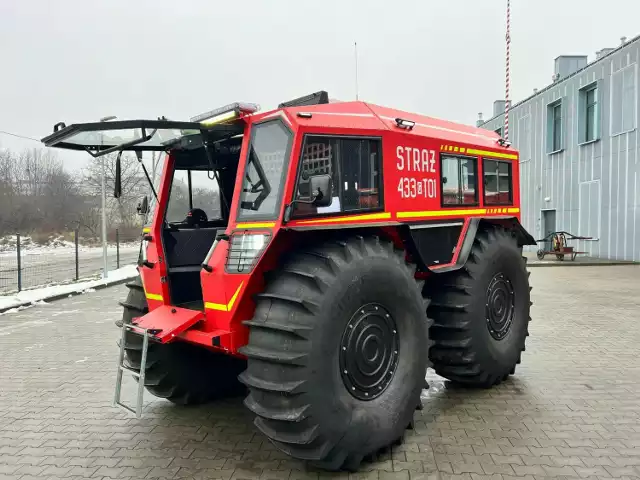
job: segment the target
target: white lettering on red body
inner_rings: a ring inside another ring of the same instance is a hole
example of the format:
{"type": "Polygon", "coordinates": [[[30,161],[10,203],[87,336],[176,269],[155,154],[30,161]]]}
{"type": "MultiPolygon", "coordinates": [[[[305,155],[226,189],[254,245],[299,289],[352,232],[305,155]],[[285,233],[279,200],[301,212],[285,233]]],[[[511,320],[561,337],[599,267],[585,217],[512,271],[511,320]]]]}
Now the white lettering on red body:
{"type": "Polygon", "coordinates": [[[398,145],[396,149],[397,160],[396,165],[398,171],[405,172],[410,176],[400,176],[397,189],[400,194],[401,198],[436,198],[437,194],[436,161],[436,152],[433,150],[398,145]],[[428,178],[417,178],[416,174],[427,174],[428,178]]]}

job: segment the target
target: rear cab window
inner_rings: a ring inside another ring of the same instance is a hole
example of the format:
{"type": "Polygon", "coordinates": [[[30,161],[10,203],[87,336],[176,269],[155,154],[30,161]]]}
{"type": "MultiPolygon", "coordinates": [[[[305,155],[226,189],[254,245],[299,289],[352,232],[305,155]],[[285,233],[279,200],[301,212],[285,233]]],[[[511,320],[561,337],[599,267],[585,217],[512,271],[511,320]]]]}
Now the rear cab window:
{"type": "Polygon", "coordinates": [[[513,166],[511,161],[498,160],[486,158],[483,159],[484,193],[484,205],[509,205],[513,204],[513,193],[512,170],[513,166]]]}
{"type": "Polygon", "coordinates": [[[443,207],[464,206],[477,206],[479,202],[477,184],[477,158],[459,155],[441,154],[440,160],[441,182],[441,190],[442,194],[441,203],[443,207]]]}

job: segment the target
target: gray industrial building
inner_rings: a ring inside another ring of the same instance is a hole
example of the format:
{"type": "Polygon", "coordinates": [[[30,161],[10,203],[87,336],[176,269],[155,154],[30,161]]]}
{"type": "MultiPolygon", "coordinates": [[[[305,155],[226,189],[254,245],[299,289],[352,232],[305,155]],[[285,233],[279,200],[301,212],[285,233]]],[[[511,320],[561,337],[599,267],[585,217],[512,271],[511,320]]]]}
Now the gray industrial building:
{"type": "MultiPolygon", "coordinates": [[[[555,71],[550,85],[534,92],[530,97],[511,106],[509,116],[509,141],[520,151],[521,193],[521,210],[524,227],[536,238],[543,238],[547,232],[563,230],[576,235],[593,237],[594,241],[574,241],[567,243],[600,258],[640,261],[640,144],[638,134],[638,64],[640,60],[640,36],[628,41],[624,37],[618,48],[606,48],[597,52],[594,60],[589,64],[586,56],[560,56],[555,59],[555,71]]],[[[483,122],[481,114],[477,126],[503,133],[505,101],[495,101],[492,119],[483,122]]]]}

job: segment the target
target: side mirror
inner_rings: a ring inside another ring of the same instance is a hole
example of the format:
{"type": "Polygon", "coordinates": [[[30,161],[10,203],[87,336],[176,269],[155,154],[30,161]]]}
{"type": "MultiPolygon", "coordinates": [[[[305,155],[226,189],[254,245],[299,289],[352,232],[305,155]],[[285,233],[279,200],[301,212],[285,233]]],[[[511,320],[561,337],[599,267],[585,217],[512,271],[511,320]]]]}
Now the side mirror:
{"type": "Polygon", "coordinates": [[[137,209],[139,215],[146,215],[148,212],[148,197],[145,195],[140,203],[138,204],[137,209]]]}
{"type": "Polygon", "coordinates": [[[309,181],[310,183],[310,190],[314,205],[324,207],[331,205],[332,201],[332,180],[331,175],[327,174],[319,175],[311,176],[309,181]]]}
{"type": "Polygon", "coordinates": [[[122,151],[120,151],[117,156],[116,161],[115,171],[114,188],[114,198],[120,198],[122,194],[121,173],[121,161],[122,151]]]}

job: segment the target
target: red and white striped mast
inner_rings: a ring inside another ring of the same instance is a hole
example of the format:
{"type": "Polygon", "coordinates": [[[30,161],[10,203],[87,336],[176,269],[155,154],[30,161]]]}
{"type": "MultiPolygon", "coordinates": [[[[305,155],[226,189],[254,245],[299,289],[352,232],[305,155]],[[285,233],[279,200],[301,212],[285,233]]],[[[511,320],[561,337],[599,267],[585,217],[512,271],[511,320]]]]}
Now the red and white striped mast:
{"type": "Polygon", "coordinates": [[[507,13],[506,36],[506,77],[505,108],[504,139],[507,143],[509,140],[509,130],[510,90],[510,44],[511,40],[510,35],[510,0],[507,0],[507,13]]]}

